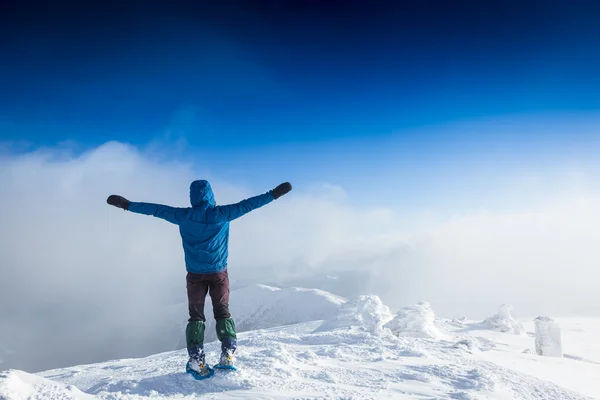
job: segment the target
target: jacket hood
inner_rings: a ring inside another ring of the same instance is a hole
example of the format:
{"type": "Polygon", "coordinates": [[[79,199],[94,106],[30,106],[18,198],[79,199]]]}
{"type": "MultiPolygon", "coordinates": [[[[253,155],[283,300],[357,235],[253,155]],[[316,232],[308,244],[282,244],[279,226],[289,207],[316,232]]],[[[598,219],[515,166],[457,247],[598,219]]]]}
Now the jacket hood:
{"type": "Polygon", "coordinates": [[[190,201],[192,206],[200,206],[206,204],[206,205],[215,206],[215,201],[213,192],[211,186],[209,182],[205,180],[197,180],[192,182],[190,186],[190,201]]]}

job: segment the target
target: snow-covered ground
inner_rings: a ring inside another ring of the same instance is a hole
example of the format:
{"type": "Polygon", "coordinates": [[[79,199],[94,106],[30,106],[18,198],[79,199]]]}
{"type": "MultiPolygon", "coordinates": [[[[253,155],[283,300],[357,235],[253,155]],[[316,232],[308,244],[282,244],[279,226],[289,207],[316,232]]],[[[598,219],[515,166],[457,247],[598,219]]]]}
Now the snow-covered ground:
{"type": "MultiPolygon", "coordinates": [[[[159,399],[330,399],[530,399],[566,400],[575,399],[600,399],[600,318],[556,318],[563,335],[564,358],[536,356],[533,318],[515,321],[509,314],[500,317],[511,326],[522,325],[523,329],[504,330],[500,323],[491,324],[480,321],[436,319],[427,302],[405,308],[395,315],[375,296],[362,296],[347,302],[342,302],[331,316],[321,320],[241,333],[239,339],[238,364],[241,370],[234,372],[218,372],[210,379],[199,382],[183,372],[187,357],[184,349],[139,359],[128,359],[48,371],[34,375],[14,369],[0,373],[0,400],[32,399],[103,399],[110,400],[154,398],[159,399]]],[[[206,345],[209,362],[216,362],[220,344],[213,342],[206,345]]]]}

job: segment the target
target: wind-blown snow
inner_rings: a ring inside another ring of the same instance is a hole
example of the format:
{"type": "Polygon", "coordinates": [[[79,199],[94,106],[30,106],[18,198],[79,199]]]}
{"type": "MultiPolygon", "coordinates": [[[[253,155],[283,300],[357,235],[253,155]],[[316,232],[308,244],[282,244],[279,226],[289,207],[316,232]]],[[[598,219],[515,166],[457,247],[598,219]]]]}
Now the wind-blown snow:
{"type": "MultiPolygon", "coordinates": [[[[565,358],[552,358],[522,353],[534,345],[533,332],[522,335],[482,329],[479,323],[465,320],[461,321],[436,320],[447,340],[397,336],[384,325],[393,317],[377,296],[362,296],[344,304],[330,319],[243,333],[239,334],[238,365],[240,369],[236,372],[217,371],[214,377],[204,381],[197,381],[183,371],[187,356],[185,350],[163,353],[140,359],[128,359],[48,371],[34,375],[14,370],[3,372],[0,376],[0,400],[72,399],[93,400],[137,400],[151,398],[166,400],[203,398],[216,399],[371,399],[510,400],[587,400],[600,397],[600,364],[576,355],[565,354],[565,358]]],[[[584,328],[594,336],[600,324],[598,320],[586,320],[586,326],[571,322],[567,333],[576,332],[579,346],[584,328]]],[[[208,362],[216,362],[220,349],[220,342],[206,344],[208,362]]],[[[577,346],[577,352],[586,348],[577,346]]],[[[531,319],[527,327],[533,327],[531,319]]]]}

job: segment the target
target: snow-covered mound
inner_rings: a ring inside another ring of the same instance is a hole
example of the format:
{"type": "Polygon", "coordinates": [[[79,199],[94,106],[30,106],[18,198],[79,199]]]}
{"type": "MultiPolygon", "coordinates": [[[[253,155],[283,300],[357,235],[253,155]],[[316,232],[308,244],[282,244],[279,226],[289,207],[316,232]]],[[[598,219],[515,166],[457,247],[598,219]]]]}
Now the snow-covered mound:
{"type": "Polygon", "coordinates": [[[481,326],[487,329],[498,331],[500,332],[511,333],[519,335],[524,334],[525,332],[523,325],[514,319],[511,314],[512,306],[508,304],[504,304],[499,307],[497,314],[488,318],[481,323],[481,326]]]}
{"type": "Polygon", "coordinates": [[[420,302],[415,305],[404,307],[398,311],[393,320],[387,323],[385,327],[390,329],[395,336],[405,336],[427,338],[441,338],[442,334],[435,325],[435,315],[428,302],[420,302]]]}
{"type": "MultiPolygon", "coordinates": [[[[347,300],[323,290],[292,287],[292,288],[280,288],[259,284],[232,291],[230,297],[230,311],[235,321],[237,331],[242,332],[281,326],[330,318],[347,300]]],[[[212,304],[208,295],[205,307],[205,313],[207,318],[206,341],[216,340],[215,323],[212,313],[212,304]]]]}
{"type": "Polygon", "coordinates": [[[346,303],[330,318],[324,321],[317,331],[326,331],[343,328],[350,328],[355,327],[370,332],[375,332],[379,330],[389,321],[393,318],[389,308],[383,304],[378,296],[372,295],[362,295],[352,301],[346,303]]]}
{"type": "Polygon", "coordinates": [[[95,396],[84,393],[74,386],[50,380],[39,376],[16,370],[0,371],[0,399],[7,400],[85,400],[97,399],[95,396]]]}

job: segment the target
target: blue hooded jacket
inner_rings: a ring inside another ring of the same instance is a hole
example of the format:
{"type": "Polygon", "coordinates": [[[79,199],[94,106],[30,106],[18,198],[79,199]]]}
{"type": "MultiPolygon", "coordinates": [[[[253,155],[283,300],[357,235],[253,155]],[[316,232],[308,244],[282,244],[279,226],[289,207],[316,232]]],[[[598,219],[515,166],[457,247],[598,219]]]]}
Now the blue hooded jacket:
{"type": "Polygon", "coordinates": [[[213,273],[225,270],[227,266],[229,230],[229,222],[238,218],[257,208],[264,206],[274,200],[272,191],[246,199],[236,204],[216,206],[213,192],[208,180],[196,180],[190,186],[190,196],[191,208],[177,208],[158,204],[138,202],[130,202],[128,209],[131,212],[158,217],[179,226],[185,257],[186,268],[188,272],[197,273],[213,273]]]}

